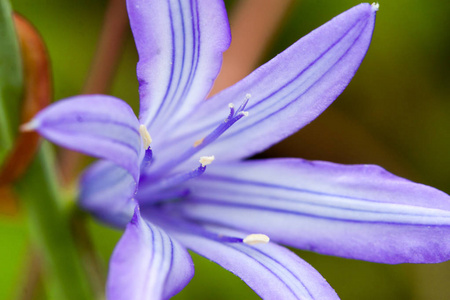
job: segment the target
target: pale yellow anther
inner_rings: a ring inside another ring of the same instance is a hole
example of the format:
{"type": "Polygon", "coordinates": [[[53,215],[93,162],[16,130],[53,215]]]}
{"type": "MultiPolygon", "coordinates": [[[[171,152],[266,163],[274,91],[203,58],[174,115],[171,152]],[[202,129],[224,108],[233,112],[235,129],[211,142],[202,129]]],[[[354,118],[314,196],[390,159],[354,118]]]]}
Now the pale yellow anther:
{"type": "Polygon", "coordinates": [[[379,3],[378,3],[375,2],[371,4],[372,8],[374,11],[378,11],[379,9],[379,3]]]}
{"type": "Polygon", "coordinates": [[[270,239],[267,235],[263,234],[251,234],[249,235],[243,239],[243,242],[249,245],[265,244],[269,242],[270,240],[270,239]]]}
{"type": "Polygon", "coordinates": [[[194,142],[193,146],[196,147],[202,144],[205,138],[202,138],[194,142]]]}
{"type": "Polygon", "coordinates": [[[215,158],[214,155],[212,156],[204,156],[200,157],[199,163],[200,162],[202,166],[203,167],[204,167],[210,164],[214,161],[215,158]]]}
{"type": "Polygon", "coordinates": [[[143,140],[144,145],[144,149],[148,149],[152,141],[152,139],[145,125],[141,124],[139,128],[139,131],[141,136],[143,140]]]}
{"type": "Polygon", "coordinates": [[[251,98],[251,94],[249,93],[248,92],[245,96],[246,100],[250,99],[251,98]]]}

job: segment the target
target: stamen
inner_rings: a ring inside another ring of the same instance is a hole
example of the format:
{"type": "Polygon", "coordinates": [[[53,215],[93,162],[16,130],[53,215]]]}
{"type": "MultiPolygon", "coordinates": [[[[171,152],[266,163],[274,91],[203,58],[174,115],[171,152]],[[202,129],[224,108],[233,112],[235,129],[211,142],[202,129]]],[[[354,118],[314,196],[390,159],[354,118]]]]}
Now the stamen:
{"type": "Polygon", "coordinates": [[[210,164],[214,161],[215,158],[213,154],[212,156],[204,156],[200,157],[199,163],[200,162],[202,166],[203,167],[204,167],[210,164]]]}
{"type": "Polygon", "coordinates": [[[244,101],[240,106],[238,110],[235,110],[234,106],[231,102],[229,105],[230,112],[227,118],[216,127],[211,133],[204,137],[194,142],[193,146],[183,153],[178,156],[177,159],[173,160],[162,166],[160,166],[160,169],[165,169],[166,172],[172,169],[176,166],[185,161],[191,157],[196,153],[213,142],[218,138],[235,123],[243,117],[248,116],[248,112],[244,111],[245,108],[251,96],[247,94],[244,101]]]}
{"type": "Polygon", "coordinates": [[[144,149],[147,150],[149,148],[152,141],[152,139],[145,125],[141,124],[139,128],[139,132],[143,140],[144,145],[144,149]]]}
{"type": "Polygon", "coordinates": [[[243,111],[248,101],[247,97],[244,102],[236,112],[234,109],[234,105],[229,103],[230,112],[229,116],[223,121],[225,122],[220,123],[218,127],[205,137],[201,139],[202,142],[198,144],[194,142],[194,148],[189,149],[185,154],[180,156],[187,158],[187,156],[190,156],[204,147],[214,141],[220,136],[235,123],[243,117],[248,115],[248,112],[243,111]]]}
{"type": "Polygon", "coordinates": [[[229,103],[228,108],[229,106],[230,111],[229,116],[225,119],[225,123],[226,122],[232,118],[235,112],[234,108],[234,104],[233,103],[229,103]]]}
{"type": "Polygon", "coordinates": [[[243,242],[249,245],[265,244],[269,242],[270,240],[270,239],[267,235],[263,234],[251,234],[249,235],[243,239],[243,242]]]}
{"type": "Polygon", "coordinates": [[[206,170],[206,166],[212,163],[214,159],[214,156],[204,156],[199,159],[200,165],[198,168],[188,172],[184,173],[179,173],[172,176],[164,180],[158,182],[154,182],[154,178],[150,178],[142,177],[140,185],[142,187],[139,192],[142,194],[160,193],[162,190],[170,188],[181,184],[188,180],[195,178],[203,174],[206,170]],[[144,183],[149,180],[153,180],[151,186],[144,183]]]}
{"type": "Polygon", "coordinates": [[[247,105],[251,97],[251,94],[247,93],[245,96],[245,98],[243,102],[240,106],[238,110],[237,109],[238,114],[239,112],[243,112],[243,111],[247,105]]]}

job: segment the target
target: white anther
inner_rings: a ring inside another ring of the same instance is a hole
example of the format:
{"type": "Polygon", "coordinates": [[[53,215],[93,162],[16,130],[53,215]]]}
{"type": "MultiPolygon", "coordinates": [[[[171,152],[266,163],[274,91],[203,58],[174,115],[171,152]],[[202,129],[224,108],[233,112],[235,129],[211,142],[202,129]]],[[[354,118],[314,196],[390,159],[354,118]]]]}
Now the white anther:
{"type": "Polygon", "coordinates": [[[243,239],[243,242],[249,245],[265,244],[269,242],[270,240],[270,239],[267,235],[263,234],[251,234],[249,235],[243,239]]]}
{"type": "Polygon", "coordinates": [[[251,94],[249,93],[248,92],[245,96],[246,100],[250,99],[251,98],[251,94]]]}
{"type": "Polygon", "coordinates": [[[141,136],[143,140],[144,145],[144,149],[148,149],[152,141],[152,139],[145,125],[141,124],[139,128],[139,131],[141,136]]]}
{"type": "Polygon", "coordinates": [[[39,122],[34,119],[29,122],[21,125],[19,129],[20,129],[21,132],[33,131],[34,130],[39,126],[39,122]]]}
{"type": "Polygon", "coordinates": [[[214,155],[210,156],[204,156],[200,157],[199,163],[200,162],[202,166],[203,167],[204,167],[211,164],[214,160],[215,159],[214,155]]]}
{"type": "Polygon", "coordinates": [[[372,8],[374,11],[378,11],[379,9],[379,3],[375,3],[375,2],[371,4],[372,8]]]}
{"type": "Polygon", "coordinates": [[[233,103],[229,103],[228,105],[230,109],[234,108],[234,104],[233,103]]]}
{"type": "Polygon", "coordinates": [[[249,113],[248,111],[242,111],[238,114],[242,114],[245,118],[246,117],[250,114],[249,113]]]}

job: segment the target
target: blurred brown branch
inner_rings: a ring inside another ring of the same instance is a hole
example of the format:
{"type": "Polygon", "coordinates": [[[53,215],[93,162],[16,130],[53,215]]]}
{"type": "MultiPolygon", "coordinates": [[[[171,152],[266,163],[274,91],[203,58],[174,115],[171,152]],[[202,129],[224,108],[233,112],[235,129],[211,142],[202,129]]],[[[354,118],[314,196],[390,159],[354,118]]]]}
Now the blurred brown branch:
{"type": "MultiPolygon", "coordinates": [[[[124,42],[129,32],[128,27],[128,21],[125,0],[110,0],[106,10],[102,28],[99,39],[96,52],[92,61],[91,67],[81,94],[96,94],[107,93],[110,88],[120,59],[124,48],[124,42]]],[[[70,184],[75,178],[80,170],[80,165],[83,155],[77,152],[66,149],[61,149],[60,162],[61,170],[66,184],[70,184]]]]}
{"type": "Polygon", "coordinates": [[[235,83],[250,73],[257,65],[275,33],[279,27],[289,8],[295,2],[291,0],[247,0],[245,1],[239,1],[231,14],[230,21],[232,40],[230,47],[224,54],[222,69],[217,79],[211,92],[212,95],[235,83]]]}

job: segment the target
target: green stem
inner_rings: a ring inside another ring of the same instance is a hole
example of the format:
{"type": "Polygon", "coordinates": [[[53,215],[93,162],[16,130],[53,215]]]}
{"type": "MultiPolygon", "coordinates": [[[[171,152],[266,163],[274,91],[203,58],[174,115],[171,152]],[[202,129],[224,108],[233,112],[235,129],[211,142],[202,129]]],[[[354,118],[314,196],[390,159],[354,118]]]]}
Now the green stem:
{"type": "Polygon", "coordinates": [[[57,299],[79,300],[80,299],[94,299],[92,291],[89,287],[86,274],[84,273],[78,252],[71,232],[67,214],[58,186],[58,181],[55,175],[54,160],[52,151],[50,146],[44,142],[34,161],[31,165],[23,179],[17,185],[17,191],[21,198],[28,213],[29,221],[31,229],[31,233],[35,243],[41,248],[48,270],[53,277],[57,291],[57,299]]]}
{"type": "Polygon", "coordinates": [[[19,122],[19,112],[20,100],[22,96],[23,79],[21,59],[21,55],[12,18],[12,12],[10,4],[8,0],[0,0],[0,66],[0,166],[6,156],[13,146],[13,141],[16,135],[19,122]]]}
{"type": "Polygon", "coordinates": [[[25,287],[17,290],[16,300],[30,300],[37,299],[42,291],[43,283],[42,260],[42,255],[36,251],[35,247],[30,245],[28,251],[27,258],[28,262],[21,273],[22,278],[18,284],[18,286],[25,287]]]}

